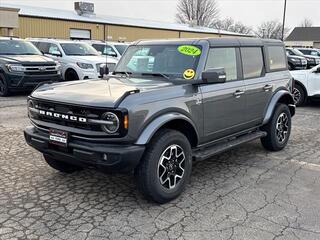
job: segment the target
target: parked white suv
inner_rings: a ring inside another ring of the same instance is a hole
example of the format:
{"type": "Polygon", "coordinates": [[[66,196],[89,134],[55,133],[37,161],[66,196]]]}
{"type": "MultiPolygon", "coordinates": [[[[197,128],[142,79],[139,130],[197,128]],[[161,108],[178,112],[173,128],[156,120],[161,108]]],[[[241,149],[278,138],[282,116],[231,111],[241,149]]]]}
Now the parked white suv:
{"type": "Polygon", "coordinates": [[[87,42],[103,55],[107,55],[109,57],[116,58],[114,59],[120,60],[121,57],[126,49],[129,45],[128,43],[112,42],[108,42],[92,40],[93,41],[87,41],[87,42]]]}
{"type": "Polygon", "coordinates": [[[293,92],[294,99],[296,106],[300,106],[304,104],[308,97],[320,97],[320,65],[319,65],[311,69],[295,71],[291,71],[291,74],[294,80],[295,80],[295,84],[293,92]]]}
{"type": "MultiPolygon", "coordinates": [[[[81,42],[69,40],[45,39],[27,39],[30,41],[44,54],[52,58],[57,61],[61,64],[62,76],[64,80],[68,81],[73,80],[92,79],[96,79],[100,77],[100,65],[105,64],[107,59],[100,54],[91,46],[85,42],[81,42]]],[[[118,61],[110,58],[108,61],[107,65],[111,73],[118,61]]]]}

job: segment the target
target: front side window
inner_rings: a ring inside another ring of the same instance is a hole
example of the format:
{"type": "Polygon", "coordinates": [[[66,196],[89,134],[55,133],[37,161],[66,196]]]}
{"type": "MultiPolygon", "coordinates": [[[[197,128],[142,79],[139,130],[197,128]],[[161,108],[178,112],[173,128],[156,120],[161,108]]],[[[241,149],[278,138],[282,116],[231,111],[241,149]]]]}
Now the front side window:
{"type": "Polygon", "coordinates": [[[236,49],[234,48],[213,48],[209,50],[209,53],[206,65],[206,69],[215,68],[224,68],[226,73],[226,80],[229,81],[236,80],[238,75],[237,70],[237,64],[236,49]]]}
{"type": "Polygon", "coordinates": [[[189,80],[194,78],[198,67],[198,63],[201,55],[202,46],[178,45],[151,45],[145,46],[140,45],[136,46],[130,46],[118,64],[114,72],[124,72],[132,74],[145,75],[157,75],[161,74],[171,79],[187,79],[189,80]]]}
{"type": "Polygon", "coordinates": [[[75,56],[98,56],[99,54],[93,47],[88,44],[84,43],[60,43],[61,46],[66,55],[75,56]]]}
{"type": "Polygon", "coordinates": [[[244,78],[246,79],[253,78],[257,78],[262,76],[264,72],[264,65],[262,49],[261,47],[245,47],[241,48],[241,54],[243,66],[243,70],[244,78]]]}
{"type": "Polygon", "coordinates": [[[19,40],[0,40],[0,55],[41,55],[41,52],[30,42],[19,40]]]}
{"type": "Polygon", "coordinates": [[[55,44],[51,44],[53,43],[49,44],[48,54],[54,55],[58,53],[60,53],[59,47],[55,44]]]}
{"type": "Polygon", "coordinates": [[[269,46],[268,49],[269,57],[268,61],[269,59],[270,70],[278,70],[287,68],[285,55],[284,48],[280,46],[269,46]]]}
{"type": "Polygon", "coordinates": [[[114,46],[120,54],[121,55],[123,55],[124,52],[128,46],[128,45],[123,44],[121,45],[114,45],[114,46]]]}
{"type": "Polygon", "coordinates": [[[117,54],[113,49],[111,46],[104,44],[93,44],[92,46],[98,51],[102,53],[103,55],[116,56],[117,54]]]}

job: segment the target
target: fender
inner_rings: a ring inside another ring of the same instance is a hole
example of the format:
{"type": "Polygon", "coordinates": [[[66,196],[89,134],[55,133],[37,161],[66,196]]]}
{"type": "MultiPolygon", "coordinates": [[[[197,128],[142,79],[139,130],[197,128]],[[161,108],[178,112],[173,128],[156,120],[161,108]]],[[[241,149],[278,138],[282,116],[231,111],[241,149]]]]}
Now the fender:
{"type": "Polygon", "coordinates": [[[267,124],[271,118],[273,113],[276,106],[276,105],[282,97],[286,97],[286,100],[287,98],[289,102],[287,102],[292,116],[295,114],[295,107],[293,98],[289,91],[285,90],[279,90],[279,91],[275,93],[272,97],[271,101],[270,101],[268,106],[265,112],[263,123],[263,125],[267,124]]]}
{"type": "Polygon", "coordinates": [[[174,112],[175,113],[167,113],[158,117],[148,124],[148,126],[143,130],[135,144],[139,145],[143,145],[147,144],[156,132],[159,129],[167,123],[173,120],[184,120],[191,124],[193,127],[197,135],[198,140],[199,136],[196,128],[194,124],[191,119],[184,115],[183,114],[174,112]]]}

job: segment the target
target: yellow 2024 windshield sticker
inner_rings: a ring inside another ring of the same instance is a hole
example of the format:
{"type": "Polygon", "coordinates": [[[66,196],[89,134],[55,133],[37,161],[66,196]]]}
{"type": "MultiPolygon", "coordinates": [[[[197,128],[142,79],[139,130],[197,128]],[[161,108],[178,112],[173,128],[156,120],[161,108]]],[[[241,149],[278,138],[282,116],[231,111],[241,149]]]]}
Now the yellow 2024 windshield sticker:
{"type": "Polygon", "coordinates": [[[188,69],[184,71],[183,75],[184,79],[185,79],[189,80],[194,78],[195,74],[195,71],[192,69],[188,69]]]}
{"type": "Polygon", "coordinates": [[[178,47],[178,51],[183,54],[191,56],[197,56],[201,54],[201,49],[195,46],[189,45],[182,45],[178,47]]]}

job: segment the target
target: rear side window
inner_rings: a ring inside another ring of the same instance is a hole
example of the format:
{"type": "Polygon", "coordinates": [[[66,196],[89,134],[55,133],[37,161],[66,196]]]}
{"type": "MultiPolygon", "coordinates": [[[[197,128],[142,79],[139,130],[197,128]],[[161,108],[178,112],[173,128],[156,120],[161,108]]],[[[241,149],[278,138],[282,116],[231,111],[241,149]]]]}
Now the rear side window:
{"type": "Polygon", "coordinates": [[[237,66],[236,49],[234,48],[213,48],[209,50],[208,60],[207,58],[207,60],[206,69],[215,68],[224,68],[226,73],[226,80],[229,81],[237,80],[237,66]]]}
{"type": "Polygon", "coordinates": [[[270,70],[274,71],[275,70],[281,70],[286,68],[287,67],[286,63],[285,52],[284,48],[280,46],[270,46],[268,47],[267,47],[269,55],[268,59],[270,67],[270,70]]]}
{"type": "Polygon", "coordinates": [[[262,48],[260,47],[243,47],[245,48],[241,48],[241,54],[243,66],[243,71],[244,77],[245,79],[254,78],[262,77],[265,71],[263,57],[262,48]]]}

